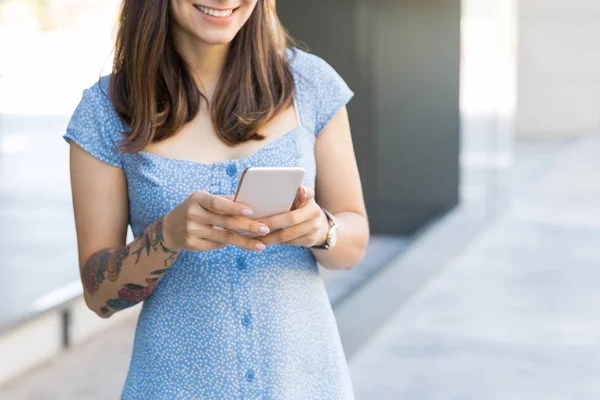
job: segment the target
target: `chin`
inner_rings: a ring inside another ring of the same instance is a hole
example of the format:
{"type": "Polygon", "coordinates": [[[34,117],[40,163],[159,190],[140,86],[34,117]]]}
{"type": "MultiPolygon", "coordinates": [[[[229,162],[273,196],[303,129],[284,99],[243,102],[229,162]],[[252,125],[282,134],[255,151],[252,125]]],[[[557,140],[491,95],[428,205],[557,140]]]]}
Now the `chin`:
{"type": "Polygon", "coordinates": [[[226,45],[232,42],[235,36],[234,34],[218,33],[220,34],[206,34],[206,31],[201,34],[196,33],[196,39],[200,42],[205,43],[209,45],[226,45]]]}

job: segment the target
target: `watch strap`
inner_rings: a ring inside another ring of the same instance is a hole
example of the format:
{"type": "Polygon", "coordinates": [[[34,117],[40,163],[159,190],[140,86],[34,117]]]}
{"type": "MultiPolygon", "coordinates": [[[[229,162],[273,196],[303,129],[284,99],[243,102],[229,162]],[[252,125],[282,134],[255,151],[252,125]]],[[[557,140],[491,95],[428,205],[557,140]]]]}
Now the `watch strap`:
{"type": "MultiPolygon", "coordinates": [[[[325,208],[321,207],[321,209],[324,213],[328,221],[330,229],[335,225],[335,222],[330,212],[325,209],[325,208]]],[[[330,247],[328,241],[328,239],[326,239],[325,243],[324,243],[320,245],[311,246],[311,248],[318,249],[323,249],[328,250],[330,247]]],[[[329,230],[328,232],[328,238],[329,236],[329,230]]]]}

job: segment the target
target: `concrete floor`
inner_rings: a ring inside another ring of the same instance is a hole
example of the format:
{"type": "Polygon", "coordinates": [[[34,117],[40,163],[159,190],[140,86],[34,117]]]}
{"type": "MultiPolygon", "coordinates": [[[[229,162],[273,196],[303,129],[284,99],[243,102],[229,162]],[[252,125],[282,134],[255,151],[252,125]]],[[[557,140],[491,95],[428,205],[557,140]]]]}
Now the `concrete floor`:
{"type": "Polygon", "coordinates": [[[568,145],[542,169],[512,201],[508,211],[392,318],[352,360],[351,369],[358,399],[484,400],[579,400],[600,398],[600,323],[597,318],[600,311],[600,251],[597,246],[600,238],[600,137],[594,136],[581,139],[568,145]]]}

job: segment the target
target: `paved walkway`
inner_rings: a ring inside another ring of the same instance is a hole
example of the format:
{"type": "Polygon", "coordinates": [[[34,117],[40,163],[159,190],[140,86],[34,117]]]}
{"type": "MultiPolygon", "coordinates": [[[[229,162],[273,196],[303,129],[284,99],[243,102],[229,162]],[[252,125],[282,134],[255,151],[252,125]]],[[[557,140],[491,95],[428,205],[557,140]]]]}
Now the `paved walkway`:
{"type": "Polygon", "coordinates": [[[136,319],[130,319],[112,328],[108,331],[86,343],[60,355],[47,364],[42,365],[0,389],[0,399],[5,400],[118,400],[124,383],[131,354],[136,319]]]}
{"type": "Polygon", "coordinates": [[[600,137],[589,137],[568,145],[543,174],[520,195],[505,214],[394,317],[352,360],[351,368],[358,399],[479,400],[579,400],[600,399],[600,249],[600,137]]]}

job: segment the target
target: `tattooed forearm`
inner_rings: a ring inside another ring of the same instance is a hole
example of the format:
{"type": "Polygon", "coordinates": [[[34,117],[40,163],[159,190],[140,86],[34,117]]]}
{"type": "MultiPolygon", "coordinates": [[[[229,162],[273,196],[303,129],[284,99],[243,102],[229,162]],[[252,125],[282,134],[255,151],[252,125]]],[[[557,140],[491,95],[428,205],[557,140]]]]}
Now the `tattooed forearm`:
{"type": "Polygon", "coordinates": [[[107,270],[108,262],[111,254],[109,250],[103,250],[91,256],[90,258],[84,266],[82,270],[82,277],[85,288],[91,294],[95,293],[104,280],[104,274],[107,270]]]}
{"type": "Polygon", "coordinates": [[[101,314],[108,314],[111,309],[118,311],[131,307],[144,300],[152,294],[159,280],[172,264],[175,259],[174,254],[173,257],[169,259],[171,263],[165,265],[167,268],[155,271],[150,274],[156,277],[146,278],[147,286],[144,286],[131,283],[124,284],[122,289],[118,290],[118,297],[113,299],[108,300],[105,306],[101,308],[101,314]]]}
{"type": "Polygon", "coordinates": [[[130,254],[131,244],[122,248],[103,250],[96,253],[92,256],[84,266],[82,270],[82,276],[85,287],[90,294],[94,294],[99,288],[104,281],[105,277],[112,281],[116,281],[123,266],[123,260],[130,254]]]}
{"type": "MultiPolygon", "coordinates": [[[[137,255],[135,263],[139,262],[140,257],[145,250],[147,256],[150,256],[150,250],[161,251],[166,254],[175,254],[175,253],[163,245],[164,237],[163,233],[164,227],[164,220],[161,218],[154,223],[134,242],[132,244],[136,249],[131,253],[137,255]]],[[[167,259],[165,262],[165,268],[167,265],[167,259]]]]}
{"type": "Polygon", "coordinates": [[[81,272],[84,286],[89,295],[94,295],[100,288],[107,278],[111,282],[117,282],[121,272],[124,267],[141,264],[139,282],[145,281],[146,286],[132,283],[124,283],[122,287],[117,294],[117,298],[106,301],[106,305],[101,308],[102,314],[108,314],[110,309],[119,310],[130,307],[150,296],[162,276],[172,265],[177,258],[178,252],[171,250],[164,245],[164,238],[163,233],[164,225],[162,217],[151,225],[137,238],[130,244],[121,248],[102,250],[93,255],[83,267],[81,272]],[[151,265],[160,266],[159,269],[153,271],[151,265]],[[143,273],[144,268],[147,272],[143,273]]]}
{"type": "Polygon", "coordinates": [[[130,283],[123,285],[123,288],[118,291],[118,298],[108,300],[105,306],[101,308],[101,314],[108,314],[111,308],[117,311],[131,307],[142,301],[151,295],[157,285],[159,278],[147,278],[146,280],[147,286],[144,286],[130,283]]]}

